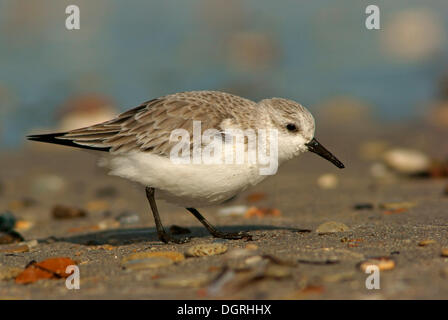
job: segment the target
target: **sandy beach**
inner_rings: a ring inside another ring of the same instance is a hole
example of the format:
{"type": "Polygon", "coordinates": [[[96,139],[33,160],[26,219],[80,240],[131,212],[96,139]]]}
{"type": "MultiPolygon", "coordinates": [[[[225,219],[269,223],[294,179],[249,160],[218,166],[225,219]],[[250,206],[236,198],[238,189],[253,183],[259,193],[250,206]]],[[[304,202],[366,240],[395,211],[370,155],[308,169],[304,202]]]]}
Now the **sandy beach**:
{"type": "Polygon", "coordinates": [[[188,229],[191,242],[184,244],[163,244],[157,239],[153,219],[142,187],[108,175],[97,167],[95,155],[69,148],[27,143],[23,149],[0,153],[0,213],[10,212],[17,220],[15,229],[25,241],[0,246],[0,299],[23,299],[257,299],[448,299],[448,257],[442,257],[443,249],[448,247],[448,239],[446,178],[410,177],[390,172],[383,176],[372,175],[372,166],[381,162],[381,154],[365,155],[366,143],[386,144],[387,148],[404,147],[420,150],[431,158],[440,159],[446,156],[447,142],[442,131],[412,124],[398,126],[371,124],[343,126],[336,133],[331,125],[318,127],[316,137],[346,164],[346,169],[340,170],[313,154],[305,154],[285,164],[277,174],[225,204],[200,210],[210,221],[223,231],[249,231],[254,241],[214,239],[186,210],[158,201],[162,219],[166,229],[174,225],[188,229]],[[31,261],[40,261],[56,257],[67,257],[75,261],[80,271],[80,290],[68,290],[64,279],[45,279],[26,284],[17,283],[17,277],[31,261]],[[372,259],[380,265],[380,289],[367,289],[363,263],[372,259]],[[210,243],[224,253],[198,257],[183,256],[191,247],[210,243]],[[85,216],[57,219],[54,215],[56,205],[82,210],[85,216]],[[132,262],[137,252],[150,256],[159,251],[163,257],[140,259],[138,268],[132,262]],[[222,209],[243,206],[235,210],[235,215],[224,214],[222,209]],[[178,253],[181,258],[168,260],[174,253],[178,253]]]}

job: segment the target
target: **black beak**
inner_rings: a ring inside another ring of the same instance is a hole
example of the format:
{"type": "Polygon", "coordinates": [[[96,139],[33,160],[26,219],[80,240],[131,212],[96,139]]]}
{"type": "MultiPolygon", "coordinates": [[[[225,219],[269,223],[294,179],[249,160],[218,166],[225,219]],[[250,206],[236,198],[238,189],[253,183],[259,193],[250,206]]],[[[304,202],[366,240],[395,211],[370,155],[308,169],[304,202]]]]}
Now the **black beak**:
{"type": "Polygon", "coordinates": [[[341,162],[330,152],[323,146],[314,138],[308,143],[304,145],[308,146],[308,150],[319,155],[332,163],[339,168],[345,168],[345,167],[342,162],[341,162]]]}

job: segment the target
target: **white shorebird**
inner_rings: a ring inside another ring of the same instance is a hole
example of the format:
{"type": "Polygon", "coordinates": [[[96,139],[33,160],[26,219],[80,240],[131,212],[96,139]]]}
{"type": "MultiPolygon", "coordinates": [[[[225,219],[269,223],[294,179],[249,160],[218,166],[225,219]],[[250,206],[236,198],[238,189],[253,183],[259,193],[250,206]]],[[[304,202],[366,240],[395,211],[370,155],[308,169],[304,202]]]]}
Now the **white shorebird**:
{"type": "MultiPolygon", "coordinates": [[[[148,101],[135,108],[121,114],[112,120],[91,126],[66,132],[28,136],[29,140],[38,141],[106,152],[103,165],[110,169],[110,174],[122,177],[143,184],[146,189],[146,195],[153,213],[159,240],[166,242],[184,242],[167,233],[162,225],[155,201],[155,193],[157,189],[157,197],[186,208],[201,222],[214,237],[233,239],[252,238],[246,233],[226,233],[219,231],[208,222],[195,208],[222,203],[249,187],[262,181],[268,175],[261,175],[258,163],[222,164],[178,164],[169,159],[174,146],[170,133],[177,129],[183,129],[194,135],[193,125],[196,120],[201,122],[201,133],[209,129],[217,129],[220,134],[230,129],[277,130],[278,165],[306,151],[311,151],[330,161],[339,168],[344,168],[343,164],[320,144],[314,137],[315,124],[314,119],[308,110],[298,103],[290,100],[280,98],[264,99],[257,103],[231,94],[215,91],[195,91],[172,94],[148,101]]],[[[194,149],[192,138],[188,143],[188,147],[194,149]]]]}

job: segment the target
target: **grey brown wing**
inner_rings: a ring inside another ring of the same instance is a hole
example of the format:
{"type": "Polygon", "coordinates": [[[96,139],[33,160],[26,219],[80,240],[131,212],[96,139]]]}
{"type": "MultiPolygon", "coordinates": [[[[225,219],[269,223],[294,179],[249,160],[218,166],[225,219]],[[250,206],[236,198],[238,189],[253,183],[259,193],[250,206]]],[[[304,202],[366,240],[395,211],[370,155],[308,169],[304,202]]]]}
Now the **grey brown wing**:
{"type": "Polygon", "coordinates": [[[168,156],[172,145],[169,140],[171,133],[174,129],[186,129],[192,138],[193,120],[201,121],[202,131],[212,128],[218,129],[223,120],[233,116],[218,111],[214,103],[197,97],[188,97],[175,95],[151,100],[135,108],[121,114],[114,119],[103,123],[62,133],[28,136],[30,140],[53,143],[75,147],[115,153],[134,151],[150,152],[168,156]]]}

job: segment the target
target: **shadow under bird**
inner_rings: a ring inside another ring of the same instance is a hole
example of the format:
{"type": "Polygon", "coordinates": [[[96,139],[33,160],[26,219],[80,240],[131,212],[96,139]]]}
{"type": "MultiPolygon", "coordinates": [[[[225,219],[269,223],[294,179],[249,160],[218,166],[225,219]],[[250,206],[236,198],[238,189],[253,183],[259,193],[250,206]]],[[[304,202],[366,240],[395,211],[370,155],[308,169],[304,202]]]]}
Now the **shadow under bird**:
{"type": "MultiPolygon", "coordinates": [[[[249,187],[255,185],[265,179],[269,175],[260,174],[260,164],[246,161],[236,164],[175,163],[170,157],[176,144],[170,136],[175,129],[183,129],[194,137],[194,121],[200,121],[200,135],[209,129],[216,129],[220,134],[220,146],[226,147],[227,140],[224,134],[233,130],[275,130],[277,134],[277,161],[279,165],[306,151],[311,151],[330,161],[339,168],[344,168],[343,164],[314,138],[315,125],[313,116],[305,107],[291,100],[280,98],[263,99],[257,103],[232,94],[216,91],[193,91],[168,95],[148,101],[108,121],[87,127],[66,132],[28,136],[29,140],[51,143],[97,151],[101,151],[102,158],[101,165],[109,169],[110,174],[125,178],[143,185],[153,214],[159,239],[164,242],[182,243],[187,239],[177,239],[165,231],[158,212],[155,197],[185,208],[195,216],[214,237],[229,239],[252,239],[247,232],[229,233],[221,232],[208,222],[195,208],[223,203],[249,187]]],[[[194,149],[194,139],[189,139],[185,147],[190,150],[194,149]]],[[[247,139],[242,142],[247,148],[248,143],[247,139]]],[[[207,143],[203,142],[202,147],[206,147],[207,143]]]]}

